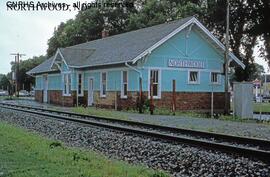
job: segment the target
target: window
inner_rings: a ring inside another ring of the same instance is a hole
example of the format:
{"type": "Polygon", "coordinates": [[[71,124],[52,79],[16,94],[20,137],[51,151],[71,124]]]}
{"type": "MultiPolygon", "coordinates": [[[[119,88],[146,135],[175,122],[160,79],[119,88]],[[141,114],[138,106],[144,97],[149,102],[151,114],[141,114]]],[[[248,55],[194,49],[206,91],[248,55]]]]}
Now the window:
{"type": "MultiPolygon", "coordinates": [[[[150,84],[152,79],[153,88],[152,93],[154,98],[159,98],[161,93],[159,80],[160,79],[159,76],[160,78],[159,70],[151,70],[150,73],[150,84]]],[[[150,92],[150,89],[149,90],[150,92]]]]}
{"type": "Polygon", "coordinates": [[[218,82],[218,73],[216,72],[211,72],[211,83],[213,83],[217,84],[218,82]]]}
{"type": "Polygon", "coordinates": [[[106,84],[107,76],[106,72],[102,72],[101,75],[101,83],[100,87],[101,85],[100,90],[100,96],[102,97],[106,97],[106,84]]]}
{"type": "Polygon", "coordinates": [[[76,84],[78,84],[77,88],[77,92],[78,96],[83,96],[84,92],[83,94],[83,74],[82,73],[78,73],[77,78],[78,83],[76,84]]]}
{"type": "Polygon", "coordinates": [[[198,84],[199,82],[199,72],[197,71],[189,71],[189,83],[192,84],[198,84]]]}
{"type": "Polygon", "coordinates": [[[70,96],[71,92],[71,75],[69,74],[64,74],[63,77],[64,82],[63,95],[66,96],[70,96]]]}
{"type": "Polygon", "coordinates": [[[128,75],[127,71],[122,71],[122,79],[121,94],[122,99],[123,98],[127,98],[128,84],[128,75]]]}

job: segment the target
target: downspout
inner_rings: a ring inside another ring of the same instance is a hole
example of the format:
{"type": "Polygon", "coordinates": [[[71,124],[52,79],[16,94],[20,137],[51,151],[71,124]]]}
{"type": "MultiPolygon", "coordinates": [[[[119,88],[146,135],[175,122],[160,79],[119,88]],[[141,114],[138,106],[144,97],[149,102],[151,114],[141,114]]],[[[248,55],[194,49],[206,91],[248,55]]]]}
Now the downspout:
{"type": "Polygon", "coordinates": [[[125,66],[126,66],[131,69],[135,71],[139,74],[139,112],[141,113],[143,112],[142,107],[142,94],[143,96],[142,89],[142,72],[136,68],[128,64],[128,62],[125,62],[125,66]]]}
{"type": "Polygon", "coordinates": [[[138,73],[140,78],[142,78],[142,74],[141,71],[134,67],[128,64],[128,62],[125,62],[125,66],[126,66],[131,69],[137,72],[138,73]]]}

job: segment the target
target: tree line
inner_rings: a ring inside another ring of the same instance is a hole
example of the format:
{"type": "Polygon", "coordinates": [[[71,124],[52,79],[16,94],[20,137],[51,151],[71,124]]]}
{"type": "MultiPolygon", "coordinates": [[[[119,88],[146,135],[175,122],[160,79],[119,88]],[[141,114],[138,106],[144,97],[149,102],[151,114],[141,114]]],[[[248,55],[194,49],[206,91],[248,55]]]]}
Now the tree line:
{"type": "MultiPolygon", "coordinates": [[[[65,47],[101,38],[101,31],[106,27],[110,35],[113,35],[170,21],[190,16],[196,16],[220,41],[224,42],[226,22],[226,0],[158,0],[123,0],[123,2],[132,2],[135,7],[123,8],[119,8],[91,9],[79,12],[75,18],[59,25],[55,30],[53,35],[48,41],[48,46],[47,55],[52,56],[59,47],[65,47]]],[[[232,78],[236,81],[249,81],[253,79],[254,69],[258,68],[255,63],[253,53],[255,46],[259,47],[260,55],[270,64],[270,2],[269,0],[230,0],[230,48],[234,53],[247,67],[243,70],[237,65],[232,78]],[[262,45],[258,45],[258,41],[262,41],[262,45]]],[[[112,2],[117,2],[120,0],[108,0],[112,2]]]]}

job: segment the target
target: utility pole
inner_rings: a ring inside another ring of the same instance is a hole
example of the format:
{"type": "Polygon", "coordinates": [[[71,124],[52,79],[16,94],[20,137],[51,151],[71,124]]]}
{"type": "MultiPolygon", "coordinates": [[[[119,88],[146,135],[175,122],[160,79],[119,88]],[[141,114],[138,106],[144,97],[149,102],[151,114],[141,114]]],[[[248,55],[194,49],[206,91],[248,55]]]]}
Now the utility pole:
{"type": "Polygon", "coordinates": [[[229,0],[227,0],[227,4],[226,21],[226,30],[225,47],[225,65],[224,69],[225,77],[225,105],[224,114],[228,115],[229,113],[229,108],[230,98],[228,90],[229,90],[228,86],[229,82],[227,81],[229,81],[228,77],[229,61],[228,55],[229,53],[229,5],[230,7],[229,2],[229,0]]]}
{"type": "Polygon", "coordinates": [[[16,53],[12,53],[9,55],[14,55],[15,57],[15,94],[18,98],[19,94],[19,84],[18,79],[19,75],[18,77],[19,73],[19,69],[20,57],[25,56],[26,56],[26,54],[16,53]]]}

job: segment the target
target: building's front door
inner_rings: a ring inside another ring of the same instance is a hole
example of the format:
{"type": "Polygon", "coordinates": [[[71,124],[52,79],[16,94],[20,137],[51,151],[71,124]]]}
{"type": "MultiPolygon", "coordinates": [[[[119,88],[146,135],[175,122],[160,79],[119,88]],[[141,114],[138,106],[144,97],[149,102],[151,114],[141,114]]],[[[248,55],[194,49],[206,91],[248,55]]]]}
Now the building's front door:
{"type": "Polygon", "coordinates": [[[48,91],[48,80],[47,75],[44,75],[43,80],[43,102],[46,103],[48,102],[48,93],[47,95],[48,91]]]}
{"type": "Polygon", "coordinates": [[[93,84],[93,78],[89,78],[88,87],[88,106],[92,106],[93,104],[93,86],[94,82],[93,84]]]}

